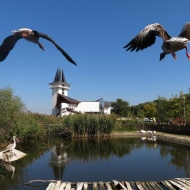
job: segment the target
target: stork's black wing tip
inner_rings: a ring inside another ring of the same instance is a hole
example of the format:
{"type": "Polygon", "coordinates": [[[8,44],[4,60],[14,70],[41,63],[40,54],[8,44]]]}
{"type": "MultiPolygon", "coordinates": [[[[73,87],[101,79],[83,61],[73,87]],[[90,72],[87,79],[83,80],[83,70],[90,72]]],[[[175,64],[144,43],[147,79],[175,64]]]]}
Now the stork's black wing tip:
{"type": "Polygon", "coordinates": [[[74,62],[72,63],[76,66],[78,65],[74,62]]]}

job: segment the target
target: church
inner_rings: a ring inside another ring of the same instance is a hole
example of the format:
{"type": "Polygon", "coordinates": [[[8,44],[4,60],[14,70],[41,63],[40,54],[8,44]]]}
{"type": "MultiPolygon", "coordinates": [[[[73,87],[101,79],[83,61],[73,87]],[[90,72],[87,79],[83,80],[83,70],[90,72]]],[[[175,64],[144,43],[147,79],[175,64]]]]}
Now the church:
{"type": "Polygon", "coordinates": [[[107,114],[111,114],[111,110],[112,108],[111,106],[112,102],[104,101],[104,99],[100,98],[94,101],[80,101],[72,98],[68,96],[68,90],[70,90],[70,84],[67,83],[62,69],[58,68],[53,82],[49,83],[50,87],[51,90],[52,88],[52,115],[59,116],[81,113],[86,113],[101,114],[99,113],[107,114]]]}

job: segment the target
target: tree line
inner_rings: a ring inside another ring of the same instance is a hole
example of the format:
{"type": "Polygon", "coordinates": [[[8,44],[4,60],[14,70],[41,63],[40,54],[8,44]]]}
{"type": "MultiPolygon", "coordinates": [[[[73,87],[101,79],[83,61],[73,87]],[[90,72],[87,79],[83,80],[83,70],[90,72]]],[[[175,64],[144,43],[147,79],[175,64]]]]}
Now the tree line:
{"type": "Polygon", "coordinates": [[[142,119],[145,117],[150,118],[154,117],[159,118],[162,122],[166,122],[171,119],[175,122],[184,122],[184,110],[185,112],[186,120],[189,121],[190,117],[190,94],[185,94],[182,92],[180,92],[179,96],[175,95],[168,99],[162,97],[158,97],[158,99],[151,102],[146,102],[138,105],[132,106],[129,105],[129,102],[119,99],[112,103],[113,110],[111,115],[89,115],[85,114],[73,115],[61,117],[57,117],[50,115],[35,113],[30,112],[22,101],[20,97],[14,95],[14,91],[9,87],[0,90],[0,141],[6,140],[12,138],[13,134],[23,140],[33,138],[42,138],[48,134],[48,124],[60,124],[53,128],[53,133],[58,133],[62,132],[66,128],[75,133],[76,134],[84,136],[100,134],[108,134],[114,130],[121,130],[124,123],[118,120],[118,116],[133,119],[129,121],[125,121],[125,124],[131,124],[131,130],[134,130],[135,123],[136,124],[142,123],[142,119]]]}
{"type": "Polygon", "coordinates": [[[11,138],[14,136],[16,136],[23,140],[33,139],[38,138],[36,139],[44,138],[49,132],[49,127],[48,129],[49,124],[54,124],[51,130],[51,134],[59,134],[65,131],[69,132],[77,136],[84,136],[84,137],[100,135],[105,135],[110,134],[115,124],[116,119],[115,116],[107,115],[102,115],[78,114],[61,117],[56,117],[52,115],[48,115],[30,112],[26,107],[26,106],[22,101],[20,97],[14,95],[14,91],[9,87],[0,90],[0,142],[11,138]]]}
{"type": "Polygon", "coordinates": [[[146,118],[156,118],[163,122],[166,122],[171,121],[174,123],[178,123],[180,124],[186,120],[186,122],[190,122],[190,93],[185,94],[181,91],[178,95],[173,95],[168,99],[164,97],[159,96],[158,99],[149,102],[141,103],[137,105],[130,106],[128,102],[121,99],[117,99],[116,102],[111,103],[113,108],[112,112],[116,114],[120,117],[137,118],[141,118],[139,119],[146,118]]]}

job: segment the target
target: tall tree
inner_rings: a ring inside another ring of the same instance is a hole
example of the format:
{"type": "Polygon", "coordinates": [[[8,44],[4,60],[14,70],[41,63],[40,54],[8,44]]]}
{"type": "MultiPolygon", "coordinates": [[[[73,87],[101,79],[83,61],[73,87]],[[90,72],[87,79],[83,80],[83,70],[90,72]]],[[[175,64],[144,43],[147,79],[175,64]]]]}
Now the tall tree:
{"type": "Polygon", "coordinates": [[[166,98],[158,96],[158,99],[154,101],[156,104],[157,113],[156,116],[158,118],[162,121],[167,121],[168,119],[169,104],[169,100],[166,99],[166,98]]]}
{"type": "Polygon", "coordinates": [[[13,90],[11,88],[7,87],[8,88],[0,89],[0,134],[2,133],[3,135],[3,131],[9,131],[12,126],[22,117],[22,112],[23,114],[26,110],[25,104],[24,104],[18,96],[14,96],[13,94],[13,90]]]}
{"type": "Polygon", "coordinates": [[[156,105],[154,102],[149,102],[151,103],[146,103],[143,107],[145,117],[152,118],[150,117],[155,117],[157,112],[156,105]]]}
{"type": "Polygon", "coordinates": [[[130,107],[128,102],[126,101],[121,100],[123,99],[117,99],[115,103],[114,101],[112,104],[113,109],[112,111],[116,114],[121,117],[127,117],[130,112],[130,107]]]}

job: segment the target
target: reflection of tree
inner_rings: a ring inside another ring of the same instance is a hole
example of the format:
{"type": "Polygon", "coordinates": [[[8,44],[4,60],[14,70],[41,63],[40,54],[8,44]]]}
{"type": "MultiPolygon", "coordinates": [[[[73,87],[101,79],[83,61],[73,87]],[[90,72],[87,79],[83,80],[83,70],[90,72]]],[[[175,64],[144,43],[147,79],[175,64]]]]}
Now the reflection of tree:
{"type": "Polygon", "coordinates": [[[70,145],[71,146],[68,146],[66,150],[70,158],[76,158],[84,161],[102,159],[107,159],[111,156],[114,155],[120,157],[130,153],[130,152],[136,148],[137,141],[138,140],[133,138],[125,139],[127,138],[112,139],[106,138],[104,139],[73,139],[70,145]]]}
{"type": "Polygon", "coordinates": [[[164,143],[165,145],[160,147],[160,153],[163,157],[170,156],[171,156],[171,160],[170,160],[169,164],[176,166],[177,169],[183,169],[184,167],[185,172],[188,177],[190,177],[190,147],[188,146],[183,146],[179,144],[170,143],[169,146],[164,143]]]}
{"type": "Polygon", "coordinates": [[[189,168],[190,166],[189,165],[190,159],[189,154],[189,150],[187,149],[183,149],[180,148],[176,149],[171,149],[170,153],[172,157],[171,162],[170,160],[170,164],[174,165],[178,168],[176,169],[180,169],[184,168],[186,174],[189,178],[189,171],[190,173],[189,168]]]}

